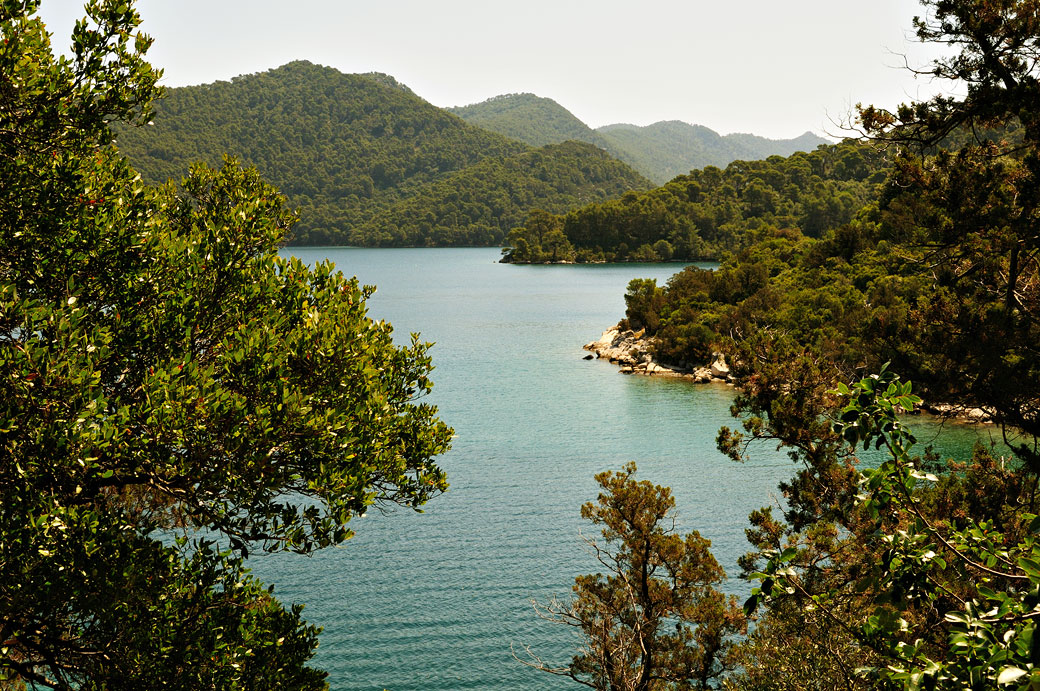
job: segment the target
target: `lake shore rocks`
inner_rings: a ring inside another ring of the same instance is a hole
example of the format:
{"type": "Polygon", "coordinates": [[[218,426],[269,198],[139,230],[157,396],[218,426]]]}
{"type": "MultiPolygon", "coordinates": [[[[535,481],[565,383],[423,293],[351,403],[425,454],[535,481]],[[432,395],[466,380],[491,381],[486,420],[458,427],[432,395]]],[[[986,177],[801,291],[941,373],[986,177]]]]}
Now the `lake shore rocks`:
{"type": "Polygon", "coordinates": [[[976,423],[993,424],[995,411],[991,409],[941,403],[932,404],[927,402],[921,405],[921,410],[934,416],[951,419],[961,423],[976,423]]]}
{"type": "MultiPolygon", "coordinates": [[[[728,364],[722,354],[716,353],[712,362],[706,366],[691,366],[685,363],[679,366],[662,364],[654,360],[652,354],[652,339],[645,336],[644,331],[622,330],[615,326],[604,331],[600,338],[583,346],[584,350],[591,351],[595,358],[606,359],[611,363],[619,365],[619,373],[674,377],[697,383],[721,382],[732,385],[733,381],[728,364]]],[[[993,411],[982,408],[973,408],[942,403],[924,403],[919,410],[932,415],[949,419],[960,423],[993,424],[993,411]]],[[[586,355],[584,359],[593,359],[593,355],[586,355]]]]}
{"type": "Polygon", "coordinates": [[[621,330],[615,326],[606,330],[598,340],[586,344],[583,348],[594,353],[597,358],[606,359],[612,363],[620,365],[620,372],[624,374],[637,374],[680,378],[698,383],[721,382],[732,383],[729,368],[723,355],[717,354],[708,366],[696,366],[685,363],[678,365],[660,363],[654,360],[652,354],[652,339],[646,337],[644,331],[621,330]]]}

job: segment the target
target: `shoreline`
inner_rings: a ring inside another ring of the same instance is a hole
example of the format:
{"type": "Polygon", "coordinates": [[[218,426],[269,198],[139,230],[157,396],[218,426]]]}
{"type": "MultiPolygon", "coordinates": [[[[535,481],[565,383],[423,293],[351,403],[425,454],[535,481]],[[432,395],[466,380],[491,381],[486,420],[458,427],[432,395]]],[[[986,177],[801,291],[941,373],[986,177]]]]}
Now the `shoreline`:
{"type": "Polygon", "coordinates": [[[605,330],[600,338],[583,346],[583,349],[592,352],[584,359],[605,359],[620,366],[619,372],[623,374],[638,374],[648,376],[663,376],[682,379],[695,383],[709,383],[714,382],[725,383],[732,386],[733,382],[728,366],[723,355],[716,353],[712,362],[707,366],[667,365],[654,360],[650,352],[650,344],[649,339],[644,338],[644,332],[622,331],[616,325],[605,330]]]}
{"type": "MultiPolygon", "coordinates": [[[[723,354],[716,353],[711,364],[699,366],[678,366],[662,364],[652,358],[650,340],[644,336],[644,331],[622,330],[616,325],[606,329],[598,340],[585,344],[583,349],[591,352],[584,359],[604,359],[619,366],[619,373],[628,375],[661,376],[679,379],[699,384],[714,383],[724,383],[730,386],[736,386],[723,354]]],[[[924,413],[959,424],[977,424],[994,425],[993,412],[982,408],[942,403],[923,402],[914,414],[924,413]]]]}

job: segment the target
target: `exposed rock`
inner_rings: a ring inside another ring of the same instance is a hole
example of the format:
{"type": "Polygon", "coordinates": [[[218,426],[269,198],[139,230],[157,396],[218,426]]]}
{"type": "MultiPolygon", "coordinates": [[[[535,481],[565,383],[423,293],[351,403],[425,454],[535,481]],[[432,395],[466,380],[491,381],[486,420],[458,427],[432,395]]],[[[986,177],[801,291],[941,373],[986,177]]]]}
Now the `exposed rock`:
{"type": "Polygon", "coordinates": [[[709,383],[712,379],[712,371],[708,368],[702,367],[694,370],[692,374],[693,380],[698,383],[709,383]]]}
{"type": "Polygon", "coordinates": [[[584,349],[593,351],[598,353],[601,349],[611,347],[615,340],[619,334],[619,329],[615,326],[603,332],[600,339],[589,343],[584,346],[584,349]]]}
{"type": "Polygon", "coordinates": [[[587,344],[584,348],[593,352],[600,358],[604,358],[614,363],[631,366],[652,361],[652,357],[649,351],[650,344],[648,340],[642,338],[644,332],[635,333],[631,331],[620,332],[616,327],[606,330],[599,340],[587,344]]]}
{"type": "Polygon", "coordinates": [[[595,357],[592,353],[585,355],[583,359],[586,360],[591,360],[595,358],[595,357]]]}
{"type": "Polygon", "coordinates": [[[937,416],[975,423],[993,423],[994,410],[983,408],[969,408],[962,406],[943,403],[924,403],[921,408],[927,412],[937,416]]]}
{"type": "Polygon", "coordinates": [[[621,365],[621,372],[627,374],[639,374],[677,377],[700,383],[705,383],[717,380],[727,381],[731,379],[728,365],[721,354],[715,354],[710,365],[691,369],[689,362],[678,365],[667,365],[654,361],[652,353],[653,340],[645,336],[644,330],[636,331],[622,331],[616,326],[605,331],[598,340],[585,344],[584,349],[591,351],[599,358],[604,358],[613,363],[621,365]]]}
{"type": "Polygon", "coordinates": [[[966,411],[965,415],[970,419],[978,421],[987,422],[991,421],[992,417],[991,412],[983,408],[973,408],[966,411]]]}
{"type": "Polygon", "coordinates": [[[724,355],[720,353],[716,353],[715,358],[709,367],[712,376],[719,379],[726,379],[729,375],[730,371],[725,359],[724,355]]]}

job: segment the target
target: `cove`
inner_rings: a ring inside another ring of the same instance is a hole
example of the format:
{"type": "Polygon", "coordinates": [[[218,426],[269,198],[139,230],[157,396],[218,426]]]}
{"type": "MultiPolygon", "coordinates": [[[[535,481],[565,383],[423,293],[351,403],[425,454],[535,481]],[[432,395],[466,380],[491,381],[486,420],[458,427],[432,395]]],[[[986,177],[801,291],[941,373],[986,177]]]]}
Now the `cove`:
{"type": "MultiPolygon", "coordinates": [[[[401,508],[385,514],[374,509],[350,525],[358,534],[343,547],[308,556],[274,555],[250,558],[255,574],[275,587],[280,601],[306,603],[305,619],[324,628],[316,664],[328,670],[333,690],[534,689],[576,688],[576,684],[525,668],[513,658],[511,648],[522,657],[525,644],[548,661],[566,663],[577,644],[568,630],[539,621],[529,601],[568,596],[575,575],[598,570],[578,532],[595,533],[579,519],[579,505],[596,497],[593,474],[636,460],[641,478],[673,487],[683,531],[697,529],[712,541],[714,554],[732,577],[739,573],[735,561],[747,548],[743,533],[750,510],[777,502],[776,484],[793,472],[792,461],[774,447],[756,447],[748,464],[737,464],[720,455],[713,444],[719,426],[737,424],[728,413],[734,390],[722,384],[696,385],[676,380],[626,376],[604,361],[585,361],[582,347],[624,315],[624,290],[631,278],[656,278],[662,285],[682,264],[523,266],[498,264],[499,249],[290,249],[284,250],[310,263],[330,258],[344,273],[379,288],[368,304],[371,316],[391,321],[402,344],[414,330],[435,343],[432,402],[457,433],[452,450],[439,461],[448,472],[451,490],[427,504],[422,515],[401,508]]],[[[971,429],[943,435],[943,444],[961,447],[975,439],[971,429]]],[[[741,597],[749,586],[733,577],[726,588],[741,597]]],[[[924,422],[918,438],[927,443],[936,430],[924,422]]]]}

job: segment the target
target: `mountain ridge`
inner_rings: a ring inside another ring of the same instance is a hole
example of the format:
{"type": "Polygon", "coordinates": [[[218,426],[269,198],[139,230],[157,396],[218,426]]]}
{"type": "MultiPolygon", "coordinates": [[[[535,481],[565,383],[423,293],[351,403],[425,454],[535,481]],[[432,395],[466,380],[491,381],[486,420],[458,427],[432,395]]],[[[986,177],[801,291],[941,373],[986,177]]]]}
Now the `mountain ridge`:
{"type": "Polygon", "coordinates": [[[517,93],[494,96],[481,102],[446,109],[468,122],[533,145],[541,145],[574,139],[591,143],[606,150],[658,184],[708,165],[722,167],[735,160],[760,160],[772,155],[786,156],[799,151],[813,151],[818,145],[831,143],[809,131],[792,139],[772,139],[749,133],[734,133],[723,135],[707,127],[678,120],[663,120],[644,126],[620,122],[592,129],[555,100],[530,93],[517,93]]]}
{"type": "Polygon", "coordinates": [[[426,245],[500,244],[509,230],[536,209],[558,214],[648,186],[707,165],[724,166],[734,159],[752,160],[814,148],[818,138],[808,132],[795,140],[771,140],[751,134],[720,135],[707,127],[666,120],[644,127],[622,123],[591,129],[556,101],[529,93],[500,95],[470,106],[443,109],[430,104],[389,74],[348,74],[306,61],[294,61],[273,69],[197,86],[172,88],[156,106],[153,128],[116,127],[118,145],[148,182],[158,183],[184,175],[195,160],[216,166],[226,152],[255,167],[302,211],[291,244],[426,245]]]}
{"type": "MultiPolygon", "coordinates": [[[[180,178],[196,160],[217,166],[226,152],[255,167],[302,211],[291,240],[292,244],[355,244],[366,237],[384,237],[354,232],[409,198],[430,205],[429,217],[443,220],[439,244],[457,244],[465,238],[481,237],[487,245],[501,241],[504,231],[473,233],[461,220],[473,216],[461,207],[452,216],[448,197],[436,188],[443,180],[488,160],[507,160],[537,148],[469,123],[415,95],[409,88],[385,74],[352,75],[305,61],[294,61],[275,69],[202,85],[168,89],[166,98],[156,103],[153,128],[116,127],[118,146],[149,183],[180,178]]],[[[528,210],[518,205],[561,208],[648,186],[650,182],[620,161],[610,163],[585,148],[550,151],[551,169],[532,197],[511,176],[524,177],[521,170],[497,167],[501,177],[486,182],[485,191],[496,199],[493,219],[486,221],[484,229],[500,228],[502,218],[517,218],[528,210]]],[[[415,224],[392,236],[408,244],[431,244],[415,224]]],[[[427,215],[412,213],[409,217],[425,223],[427,215]]]]}
{"type": "Polygon", "coordinates": [[[644,126],[622,123],[600,127],[595,130],[609,140],[614,154],[659,184],[709,165],[723,168],[735,160],[763,160],[773,155],[788,156],[798,151],[811,152],[818,146],[829,142],[809,131],[792,139],[772,139],[749,133],[734,133],[723,135],[708,127],[677,120],[663,120],[644,126]]]}

